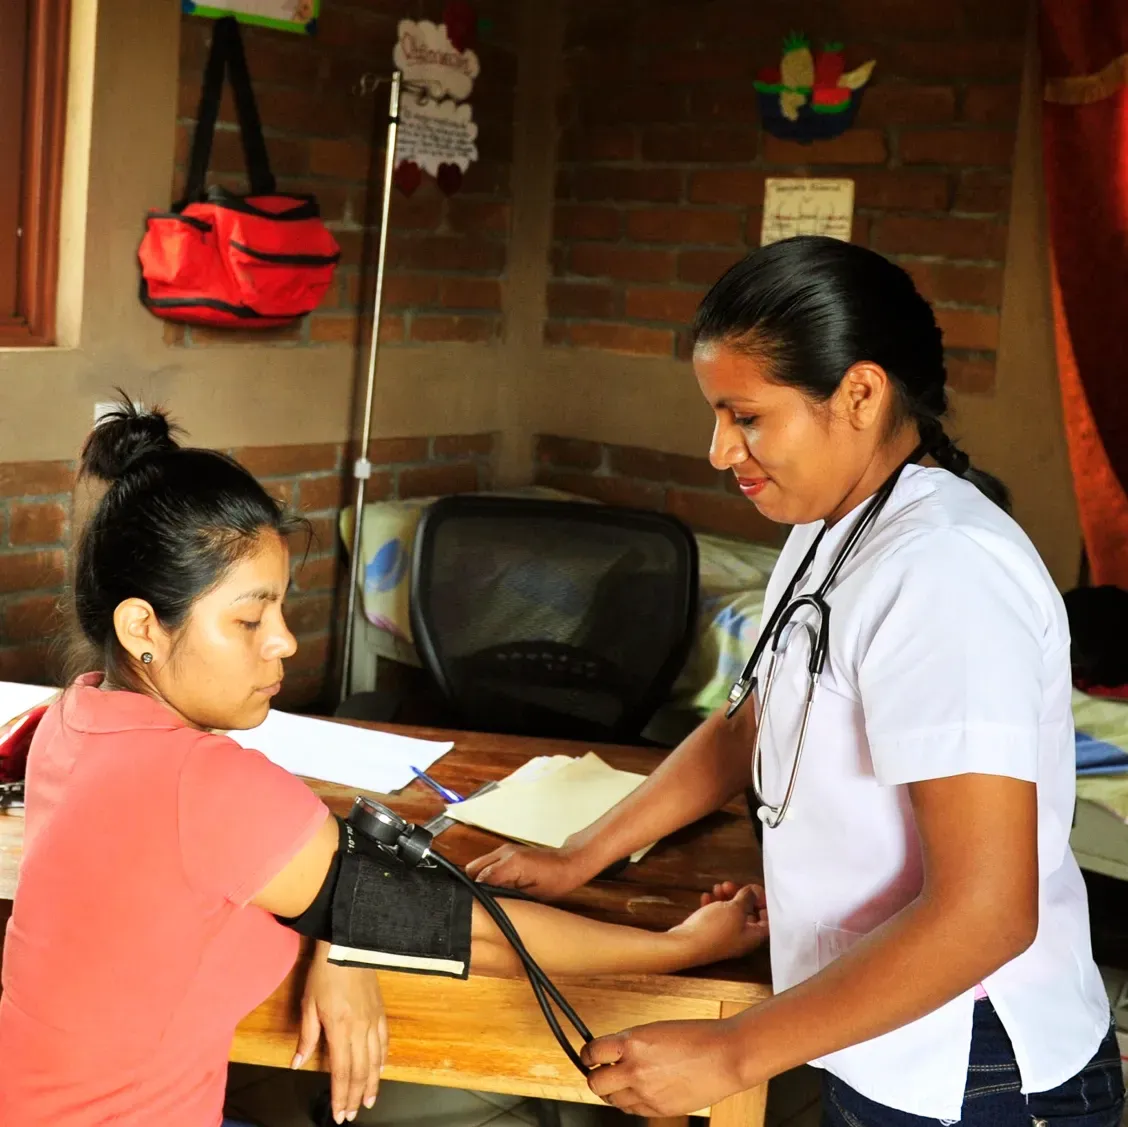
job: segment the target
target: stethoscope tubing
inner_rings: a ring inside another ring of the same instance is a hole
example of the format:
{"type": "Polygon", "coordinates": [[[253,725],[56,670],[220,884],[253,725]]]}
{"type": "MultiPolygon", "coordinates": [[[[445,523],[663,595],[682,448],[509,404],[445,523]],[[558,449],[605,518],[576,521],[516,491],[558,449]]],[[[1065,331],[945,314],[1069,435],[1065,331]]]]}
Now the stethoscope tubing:
{"type": "Polygon", "coordinates": [[[827,597],[840,572],[865,535],[873,526],[890,498],[904,468],[927,453],[927,445],[921,444],[896,469],[874,494],[839,549],[826,575],[814,592],[793,598],[795,589],[812,565],[827,528],[824,523],[783,592],[775,610],[762,630],[751,655],[729,693],[725,719],[731,719],[757,689],[756,670],[767,647],[771,644],[771,653],[760,703],[760,716],[754,736],[752,762],[752,788],[758,803],[757,817],[769,828],[777,828],[789,813],[808,730],[814,698],[829,651],[830,631],[830,608],[827,597]],[[810,640],[809,677],[795,753],[783,799],[778,805],[768,802],[764,794],[762,772],[762,734],[779,658],[796,626],[804,627],[810,640]],[[818,617],[817,627],[806,621],[796,621],[796,614],[811,609],[818,617]]]}

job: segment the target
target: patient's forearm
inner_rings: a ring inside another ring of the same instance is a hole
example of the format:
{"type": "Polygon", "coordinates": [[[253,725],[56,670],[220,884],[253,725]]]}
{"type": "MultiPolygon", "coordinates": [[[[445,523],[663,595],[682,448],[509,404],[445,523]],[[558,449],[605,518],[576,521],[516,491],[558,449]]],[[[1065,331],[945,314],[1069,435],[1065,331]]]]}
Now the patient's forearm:
{"type": "MultiPolygon", "coordinates": [[[[696,954],[687,936],[672,932],[657,932],[594,921],[541,904],[518,900],[506,900],[503,906],[530,954],[549,975],[637,973],[665,973],[692,965],[696,954]]],[[[522,975],[523,968],[516,954],[497,926],[480,905],[475,902],[473,914],[471,968],[474,973],[500,977],[522,975]]]]}

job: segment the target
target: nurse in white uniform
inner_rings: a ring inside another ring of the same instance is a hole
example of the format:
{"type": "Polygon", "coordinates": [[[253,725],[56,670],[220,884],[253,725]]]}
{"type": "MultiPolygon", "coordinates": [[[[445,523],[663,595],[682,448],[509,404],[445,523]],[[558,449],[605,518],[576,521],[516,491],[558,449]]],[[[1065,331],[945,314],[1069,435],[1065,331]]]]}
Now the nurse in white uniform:
{"type": "Polygon", "coordinates": [[[553,898],[591,879],[609,863],[709,813],[754,785],[761,819],[775,998],[732,1019],[652,1024],[600,1038],[586,1048],[592,1090],[625,1111],[652,1117],[687,1114],[807,1061],[824,1070],[824,1123],[840,1127],[884,1127],[930,1120],[996,1127],[1058,1121],[1071,1127],[1110,1127],[1119,1122],[1124,1090],[1106,995],[1091,953],[1085,888],[1068,844],[1074,799],[1074,759],[1068,630],[1062,601],[1030,541],[1006,512],[1006,490],[975,469],[942,429],[947,403],[942,342],[932,311],[903,270],[871,251],[835,240],[802,236],[762,248],[732,268],[706,296],[696,316],[694,369],[716,422],[710,460],[735,475],[741,492],[767,517],[793,527],[768,588],[759,651],[724,709],[696,730],[633,795],[558,851],[506,846],[472,865],[474,876],[553,898]]]}

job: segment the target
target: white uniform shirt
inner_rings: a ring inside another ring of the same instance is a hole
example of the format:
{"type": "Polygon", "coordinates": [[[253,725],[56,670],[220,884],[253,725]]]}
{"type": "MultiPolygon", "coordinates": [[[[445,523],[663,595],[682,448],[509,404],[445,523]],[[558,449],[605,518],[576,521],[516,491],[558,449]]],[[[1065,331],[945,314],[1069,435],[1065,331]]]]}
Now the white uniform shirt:
{"type": "MultiPolygon", "coordinates": [[[[790,814],[778,828],[764,828],[764,852],[774,986],[779,992],[813,975],[916,898],[922,887],[922,857],[906,783],[973,772],[1037,782],[1040,928],[1032,946],[983,982],[1013,1044],[1025,1093],[1051,1089],[1081,1070],[1096,1050],[1110,1023],[1107,998],[1091,954],[1085,887],[1069,846],[1075,775],[1068,627],[1063,603],[1031,543],[1014,522],[970,484],[941,469],[906,467],[883,511],[845,566],[827,598],[831,608],[829,654],[815,700],[790,814]]],[[[938,1119],[959,1120],[968,1066],[974,998],[971,990],[916,1022],[815,1062],[869,1098],[899,1110],[938,1119]]],[[[761,715],[764,794],[768,802],[780,802],[791,770],[807,677],[807,631],[796,630],[781,656],[766,718],[761,715]]],[[[765,623],[822,523],[794,528],[767,588],[765,623]]],[[[813,591],[825,575],[861,508],[828,530],[796,595],[813,591]]],[[[766,653],[758,669],[761,688],[769,657],[766,653]]]]}

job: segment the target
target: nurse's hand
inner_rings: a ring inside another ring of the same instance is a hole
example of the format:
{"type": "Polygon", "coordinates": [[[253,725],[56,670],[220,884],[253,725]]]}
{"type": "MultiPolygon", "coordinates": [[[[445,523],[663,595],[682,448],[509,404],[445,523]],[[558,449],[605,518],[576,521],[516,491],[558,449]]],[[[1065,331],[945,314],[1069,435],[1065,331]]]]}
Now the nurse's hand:
{"type": "Polygon", "coordinates": [[[580,1055],[586,1065],[597,1066],[587,1079],[592,1092],[626,1113],[649,1118],[675,1117],[702,1111],[744,1089],[737,1040],[727,1020],[692,1020],[654,1023],[596,1039],[583,1048],[580,1055]]]}
{"type": "Polygon", "coordinates": [[[316,1049],[323,1030],[328,1047],[331,1076],[331,1104],[335,1121],[339,1124],[354,1119],[362,1103],[369,1108],[375,1105],[380,1075],[387,1057],[388,1029],[377,973],[373,970],[332,965],[327,960],[328,944],[318,943],[306,983],[301,1009],[301,1032],[292,1067],[299,1069],[316,1049]]]}
{"type": "Polygon", "coordinates": [[[600,866],[589,861],[581,851],[571,849],[566,845],[561,848],[546,848],[508,844],[470,862],[466,867],[467,874],[476,881],[500,887],[519,889],[542,900],[549,901],[559,899],[587,882],[600,871],[600,866]]]}

